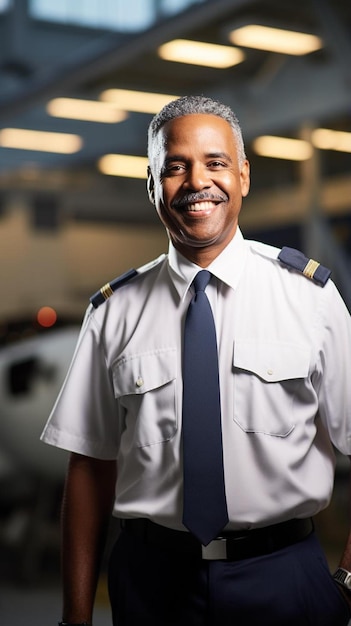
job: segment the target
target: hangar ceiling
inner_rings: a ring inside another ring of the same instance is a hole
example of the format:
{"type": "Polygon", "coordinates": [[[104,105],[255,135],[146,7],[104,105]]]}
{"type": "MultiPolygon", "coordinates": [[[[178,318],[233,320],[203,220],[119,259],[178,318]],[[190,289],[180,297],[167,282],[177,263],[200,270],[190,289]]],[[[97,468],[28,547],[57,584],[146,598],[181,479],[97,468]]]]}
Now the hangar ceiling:
{"type": "MultiPolygon", "coordinates": [[[[240,120],[253,173],[252,195],[254,199],[259,193],[264,205],[265,194],[275,192],[284,185],[292,187],[305,176],[301,163],[257,156],[252,148],[252,141],[263,133],[297,138],[318,126],[351,132],[351,3],[347,0],[209,0],[197,2],[178,14],[158,19],[150,29],[136,33],[114,32],[37,20],[29,15],[27,0],[15,0],[10,10],[0,15],[0,130],[9,127],[79,134],[83,141],[83,147],[74,154],[64,155],[0,147],[0,194],[23,191],[52,208],[58,198],[63,211],[77,219],[111,220],[144,224],[157,220],[145,197],[145,180],[107,176],[97,172],[97,160],[107,152],[144,156],[146,152],[146,134],[151,115],[131,111],[125,121],[114,124],[84,122],[52,117],[47,112],[46,105],[52,98],[65,97],[98,100],[102,92],[110,87],[180,95],[194,93],[208,95],[222,100],[233,107],[240,120]],[[242,47],[245,57],[242,63],[226,69],[217,69],[162,60],[156,51],[162,43],[178,38],[229,45],[228,32],[239,25],[258,23],[315,34],[322,38],[323,48],[307,55],[293,56],[242,47]]],[[[350,213],[351,200],[345,204],[345,193],[350,196],[350,153],[318,151],[326,194],[332,197],[329,211],[350,213]],[[331,185],[336,178],[343,186],[337,203],[331,185]]]]}

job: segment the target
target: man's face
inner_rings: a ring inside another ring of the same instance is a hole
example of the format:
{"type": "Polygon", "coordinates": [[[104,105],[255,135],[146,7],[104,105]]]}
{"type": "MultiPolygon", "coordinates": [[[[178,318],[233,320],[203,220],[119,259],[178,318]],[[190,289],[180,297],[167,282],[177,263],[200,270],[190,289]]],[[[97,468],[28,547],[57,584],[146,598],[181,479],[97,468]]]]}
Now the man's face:
{"type": "Polygon", "coordinates": [[[243,197],[247,195],[249,188],[249,165],[246,160],[240,169],[238,162],[238,153],[233,131],[229,123],[217,116],[204,114],[185,115],[169,122],[160,131],[158,153],[153,164],[153,175],[149,182],[154,191],[155,205],[160,218],[167,230],[176,249],[189,259],[203,266],[207,265],[222,251],[232,238],[236,230],[243,197]]]}

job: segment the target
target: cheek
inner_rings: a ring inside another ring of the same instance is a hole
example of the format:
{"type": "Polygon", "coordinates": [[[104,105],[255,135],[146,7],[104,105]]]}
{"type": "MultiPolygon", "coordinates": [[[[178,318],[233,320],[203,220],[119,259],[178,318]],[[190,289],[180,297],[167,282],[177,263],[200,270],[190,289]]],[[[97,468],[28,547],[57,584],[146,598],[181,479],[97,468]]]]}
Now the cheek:
{"type": "Polygon", "coordinates": [[[158,216],[163,224],[167,227],[171,225],[173,221],[173,217],[169,208],[168,209],[169,204],[165,196],[162,191],[155,196],[155,205],[158,216]]]}
{"type": "Polygon", "coordinates": [[[179,185],[174,182],[174,179],[171,179],[159,184],[156,192],[156,196],[161,204],[165,207],[169,207],[176,196],[179,189],[179,185]]]}
{"type": "Polygon", "coordinates": [[[233,195],[233,193],[237,193],[241,186],[240,176],[231,171],[224,171],[212,178],[213,185],[225,192],[228,195],[233,195]]]}

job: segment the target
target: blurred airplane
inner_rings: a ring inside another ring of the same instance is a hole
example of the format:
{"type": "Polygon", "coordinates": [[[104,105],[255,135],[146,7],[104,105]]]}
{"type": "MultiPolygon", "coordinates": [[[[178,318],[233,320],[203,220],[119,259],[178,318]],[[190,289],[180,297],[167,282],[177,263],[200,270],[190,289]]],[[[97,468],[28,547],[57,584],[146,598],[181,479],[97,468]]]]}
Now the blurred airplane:
{"type": "Polygon", "coordinates": [[[67,461],[66,454],[59,450],[43,445],[39,438],[67,372],[77,340],[79,331],[79,327],[69,327],[48,331],[35,337],[22,340],[15,344],[0,348],[0,446],[11,461],[32,473],[41,474],[53,480],[63,479],[67,461]]]}
{"type": "Polygon", "coordinates": [[[49,329],[28,338],[24,338],[0,347],[0,545],[19,547],[18,573],[22,580],[34,580],[40,567],[40,558],[48,538],[53,511],[59,501],[67,464],[67,452],[43,444],[39,438],[67,373],[79,333],[79,325],[70,325],[59,328],[49,329]]]}

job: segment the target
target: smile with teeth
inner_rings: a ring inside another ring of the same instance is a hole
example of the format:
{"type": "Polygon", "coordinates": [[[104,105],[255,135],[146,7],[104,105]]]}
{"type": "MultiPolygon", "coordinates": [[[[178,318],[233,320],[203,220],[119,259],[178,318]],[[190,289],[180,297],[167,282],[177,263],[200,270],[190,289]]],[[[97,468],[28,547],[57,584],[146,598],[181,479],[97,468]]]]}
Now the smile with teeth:
{"type": "Polygon", "coordinates": [[[197,212],[209,210],[216,207],[217,203],[216,203],[212,201],[204,201],[195,203],[191,204],[188,204],[186,208],[187,211],[197,212]]]}

